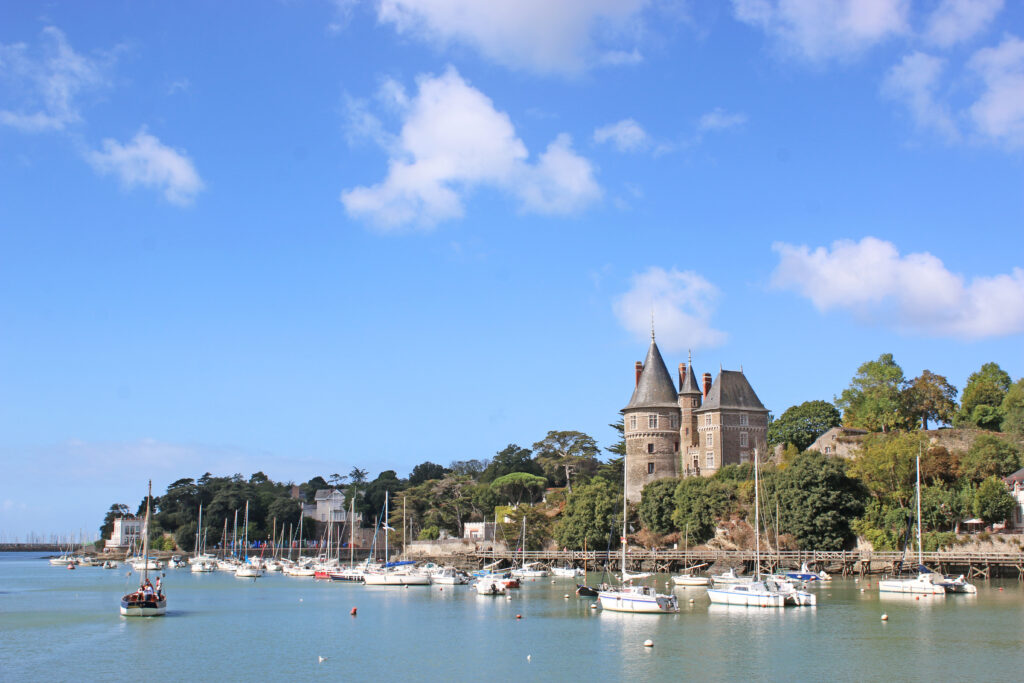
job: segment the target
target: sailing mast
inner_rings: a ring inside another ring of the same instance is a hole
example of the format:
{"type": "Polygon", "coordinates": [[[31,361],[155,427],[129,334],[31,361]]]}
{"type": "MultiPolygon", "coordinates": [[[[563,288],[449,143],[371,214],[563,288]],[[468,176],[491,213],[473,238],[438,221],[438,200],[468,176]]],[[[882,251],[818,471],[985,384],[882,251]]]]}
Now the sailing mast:
{"type": "Polygon", "coordinates": [[[354,522],[355,522],[354,515],[354,495],[350,502],[350,518],[349,522],[350,526],[350,568],[354,566],[354,531],[355,527],[354,522]]]}
{"type": "Polygon", "coordinates": [[[755,581],[760,581],[759,526],[759,489],[758,466],[758,451],[756,447],[754,450],[754,470],[755,492],[755,581]]]}
{"type": "Polygon", "coordinates": [[[919,452],[916,459],[916,463],[917,477],[916,481],[917,513],[917,530],[918,552],[918,571],[923,565],[922,531],[921,516],[921,490],[920,467],[920,456],[921,448],[919,444],[919,452]]]}
{"type": "Polygon", "coordinates": [[[143,583],[143,587],[148,581],[148,570],[149,558],[148,554],[149,544],[148,538],[149,534],[150,506],[151,494],[151,479],[148,485],[146,512],[146,516],[143,529],[143,583]]]}
{"type": "Polygon", "coordinates": [[[621,564],[622,582],[624,586],[627,580],[626,575],[626,559],[627,527],[627,500],[625,486],[623,492],[623,521],[622,534],[620,540],[622,548],[622,557],[621,564]]]}

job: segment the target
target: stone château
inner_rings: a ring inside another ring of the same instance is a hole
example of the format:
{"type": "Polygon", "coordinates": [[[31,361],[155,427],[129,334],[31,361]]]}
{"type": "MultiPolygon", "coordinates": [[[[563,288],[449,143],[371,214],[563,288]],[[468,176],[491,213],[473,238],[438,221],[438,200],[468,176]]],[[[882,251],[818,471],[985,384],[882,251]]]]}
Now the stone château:
{"type": "Polygon", "coordinates": [[[639,502],[644,485],[659,479],[686,476],[707,476],[726,465],[749,462],[754,448],[765,453],[769,411],[762,404],[742,371],[721,370],[713,382],[710,373],[704,373],[699,384],[690,357],[687,363],[680,363],[678,390],[657,347],[653,332],[645,361],[635,364],[635,389],[627,406],[623,409],[625,442],[626,495],[629,502],[639,502]]]}

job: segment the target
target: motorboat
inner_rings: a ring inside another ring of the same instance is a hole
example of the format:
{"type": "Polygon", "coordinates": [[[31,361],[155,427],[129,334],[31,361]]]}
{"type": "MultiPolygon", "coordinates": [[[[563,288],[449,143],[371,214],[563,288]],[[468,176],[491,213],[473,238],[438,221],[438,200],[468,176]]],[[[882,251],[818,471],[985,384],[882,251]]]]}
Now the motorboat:
{"type": "Polygon", "coordinates": [[[977,588],[972,584],[968,582],[963,574],[955,577],[933,574],[933,583],[944,588],[947,593],[973,594],[977,594],[977,588]]]}
{"type": "Polygon", "coordinates": [[[366,571],[361,567],[342,567],[330,573],[329,578],[333,581],[337,581],[355,583],[363,583],[366,571]]]}
{"type": "Polygon", "coordinates": [[[775,607],[785,607],[785,596],[777,590],[772,590],[764,581],[756,580],[749,580],[742,583],[735,583],[727,584],[721,587],[709,588],[707,592],[711,603],[742,606],[775,607]]]}
{"type": "Polygon", "coordinates": [[[523,579],[532,579],[543,578],[550,576],[550,572],[538,562],[533,562],[511,570],[511,575],[516,578],[523,579]]]}
{"type": "Polygon", "coordinates": [[[497,579],[489,578],[479,578],[474,583],[474,587],[478,595],[494,596],[506,594],[507,588],[503,582],[497,579]]]}
{"type": "Polygon", "coordinates": [[[585,576],[585,571],[581,568],[570,567],[566,566],[567,567],[551,567],[551,574],[556,577],[565,578],[573,578],[585,576]]]}
{"type": "Polygon", "coordinates": [[[442,585],[461,585],[469,583],[469,575],[464,572],[453,567],[444,567],[437,572],[431,575],[431,579],[432,583],[442,585]]]}
{"type": "Polygon", "coordinates": [[[619,587],[598,591],[598,600],[602,610],[621,612],[644,613],[658,613],[665,614],[679,612],[677,596],[658,594],[654,588],[644,585],[624,585],[619,587]]]}
{"type": "Polygon", "coordinates": [[[811,571],[806,563],[802,563],[800,570],[792,572],[785,572],[784,576],[789,579],[806,582],[822,580],[820,574],[811,571]]]}
{"type": "Polygon", "coordinates": [[[190,563],[190,571],[193,573],[207,573],[215,571],[217,568],[217,564],[213,561],[194,558],[190,563]]]}

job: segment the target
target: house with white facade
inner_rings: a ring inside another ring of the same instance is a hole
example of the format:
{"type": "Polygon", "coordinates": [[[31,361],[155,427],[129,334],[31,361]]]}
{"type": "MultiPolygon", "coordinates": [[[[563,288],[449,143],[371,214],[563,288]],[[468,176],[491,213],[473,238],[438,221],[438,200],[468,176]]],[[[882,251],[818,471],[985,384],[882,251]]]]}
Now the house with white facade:
{"type": "Polygon", "coordinates": [[[113,530],[110,539],[106,541],[105,549],[116,550],[125,549],[138,542],[141,536],[143,523],[143,519],[139,517],[125,516],[113,519],[113,530]]]}

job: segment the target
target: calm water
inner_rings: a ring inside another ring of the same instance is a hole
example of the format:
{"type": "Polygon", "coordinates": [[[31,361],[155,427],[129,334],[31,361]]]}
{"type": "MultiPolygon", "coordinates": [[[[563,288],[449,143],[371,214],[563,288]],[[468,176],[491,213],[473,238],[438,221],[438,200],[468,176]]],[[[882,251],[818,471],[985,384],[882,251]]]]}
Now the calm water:
{"type": "Polygon", "coordinates": [[[671,616],[618,614],[589,609],[593,601],[574,597],[570,579],[530,581],[510,599],[477,596],[469,587],[373,588],[272,575],[252,582],[221,573],[192,574],[186,570],[166,570],[169,611],[162,619],[124,619],[118,615],[119,596],[137,583],[124,570],[53,568],[36,554],[0,553],[0,681],[139,680],[141,666],[147,668],[146,678],[168,681],[389,680],[502,681],[567,680],[781,680],[1016,681],[1024,678],[1024,590],[1015,580],[979,583],[979,595],[913,599],[880,597],[877,590],[843,579],[818,587],[818,607],[777,610],[711,607],[701,589],[677,589],[683,612],[671,616]],[[656,643],[652,650],[641,646],[648,637],[656,643]]]}

